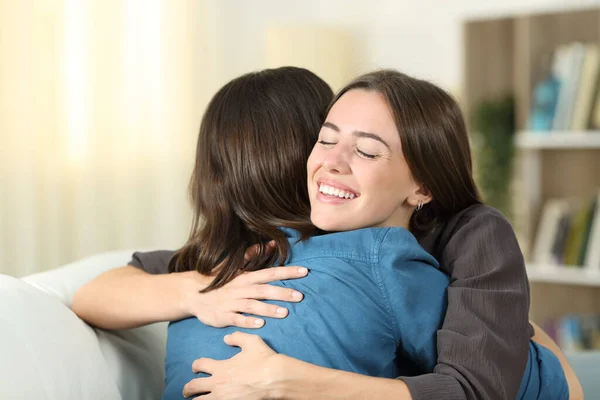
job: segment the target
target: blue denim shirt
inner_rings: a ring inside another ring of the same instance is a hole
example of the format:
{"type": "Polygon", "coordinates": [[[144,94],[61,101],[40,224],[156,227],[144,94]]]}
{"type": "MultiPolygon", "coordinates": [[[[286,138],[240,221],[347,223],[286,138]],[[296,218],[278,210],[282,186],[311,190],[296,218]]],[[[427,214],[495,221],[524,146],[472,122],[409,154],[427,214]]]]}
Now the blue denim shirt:
{"type": "Polygon", "coordinates": [[[297,289],[305,295],[302,303],[280,303],[289,309],[289,315],[284,319],[267,319],[265,326],[257,330],[246,330],[232,327],[215,328],[205,325],[195,318],[191,318],[171,323],[168,329],[165,399],[181,399],[183,386],[190,380],[205,375],[191,373],[191,363],[198,358],[228,359],[238,353],[240,349],[227,346],[223,341],[224,336],[235,331],[244,331],[260,335],[270,347],[276,351],[313,364],[367,375],[393,378],[402,375],[412,375],[432,371],[437,359],[436,333],[443,321],[447,305],[446,290],[450,279],[437,268],[437,261],[419,245],[414,236],[404,228],[372,228],[322,235],[297,243],[298,234],[288,229],[291,252],[286,264],[304,266],[311,270],[307,277],[297,280],[279,281],[274,284],[297,289]]]}

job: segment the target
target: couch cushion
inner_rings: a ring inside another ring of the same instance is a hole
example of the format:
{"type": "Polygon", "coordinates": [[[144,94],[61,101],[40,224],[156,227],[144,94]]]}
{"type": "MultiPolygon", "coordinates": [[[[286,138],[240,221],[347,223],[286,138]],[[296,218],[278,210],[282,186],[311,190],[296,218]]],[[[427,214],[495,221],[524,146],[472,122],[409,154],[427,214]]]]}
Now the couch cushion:
{"type": "MultiPolygon", "coordinates": [[[[18,358],[20,353],[28,350],[30,356],[38,352],[57,351],[61,354],[53,361],[49,358],[32,376],[45,376],[53,382],[55,370],[61,365],[65,366],[60,370],[71,371],[74,379],[65,381],[65,388],[69,388],[69,382],[75,392],[71,398],[62,394],[57,397],[42,394],[41,399],[104,399],[145,400],[160,399],[164,385],[164,364],[167,323],[161,323],[130,330],[112,331],[91,328],[69,310],[73,296],[80,286],[107,270],[127,264],[133,251],[125,250],[94,255],[56,269],[25,277],[20,280],[5,276],[0,284],[0,321],[16,319],[15,328],[25,340],[10,344],[9,333],[0,331],[0,354],[5,355],[4,346],[15,346],[13,358],[18,358]],[[112,388],[114,394],[110,395],[90,387],[87,381],[80,379],[80,374],[101,381],[112,388]],[[25,335],[47,331],[50,339],[29,342],[25,335]],[[57,324],[52,317],[35,319],[40,311],[45,315],[58,314],[68,323],[57,324]],[[71,353],[70,340],[76,340],[83,335],[85,341],[71,353]],[[30,327],[17,321],[22,318],[30,318],[30,327]],[[14,307],[8,306],[3,297],[10,298],[14,307]],[[44,311],[36,305],[46,300],[44,311]],[[84,366],[78,357],[87,362],[84,366]],[[26,295],[18,295],[25,290],[26,295]],[[20,305],[15,309],[14,304],[20,305]]],[[[12,394],[21,390],[25,381],[14,380],[20,384],[4,383],[4,369],[11,368],[11,361],[0,360],[0,398],[30,398],[26,396],[3,396],[4,387],[12,394]]],[[[12,372],[29,380],[28,370],[18,369],[12,372]]],[[[60,375],[57,382],[62,382],[60,375]]]]}
{"type": "MultiPolygon", "coordinates": [[[[110,331],[99,329],[92,330],[97,336],[97,346],[100,350],[107,366],[112,380],[119,390],[123,399],[128,400],[142,400],[160,399],[164,386],[164,366],[167,326],[166,322],[133,329],[117,331],[110,331]]],[[[73,295],[84,284],[100,274],[113,268],[125,265],[131,258],[133,250],[123,250],[99,254],[79,260],[56,269],[32,275],[22,278],[26,282],[51,295],[69,307],[71,307],[73,295]]]]}
{"type": "Polygon", "coordinates": [[[102,399],[123,399],[103,355],[95,332],[75,315],[56,297],[43,292],[25,282],[9,276],[0,275],[0,387],[0,399],[38,399],[61,400],[102,399]]]}

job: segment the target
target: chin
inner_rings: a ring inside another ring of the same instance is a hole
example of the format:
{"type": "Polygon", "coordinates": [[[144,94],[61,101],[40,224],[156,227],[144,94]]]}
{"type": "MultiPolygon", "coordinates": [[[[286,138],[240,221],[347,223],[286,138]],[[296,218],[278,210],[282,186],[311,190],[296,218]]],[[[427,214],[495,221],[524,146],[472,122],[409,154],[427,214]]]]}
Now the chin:
{"type": "Polygon", "coordinates": [[[338,220],[333,220],[330,218],[315,218],[310,220],[315,227],[323,231],[328,232],[334,232],[347,231],[355,229],[355,228],[348,225],[348,224],[338,220]]]}

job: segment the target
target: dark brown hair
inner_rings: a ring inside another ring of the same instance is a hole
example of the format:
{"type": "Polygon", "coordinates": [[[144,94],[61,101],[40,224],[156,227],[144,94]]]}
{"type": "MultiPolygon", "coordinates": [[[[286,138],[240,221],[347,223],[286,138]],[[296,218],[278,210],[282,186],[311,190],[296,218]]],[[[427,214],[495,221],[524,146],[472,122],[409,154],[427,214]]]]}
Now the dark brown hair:
{"type": "Polygon", "coordinates": [[[287,237],[279,228],[286,227],[296,229],[304,239],[316,231],[310,220],[310,206],[307,188],[306,161],[313,147],[333,94],[329,86],[315,74],[303,68],[283,67],[244,75],[231,81],[218,91],[209,103],[201,123],[197,144],[195,165],[190,182],[190,195],[194,210],[194,218],[190,236],[185,246],[176,253],[169,263],[169,272],[195,270],[206,275],[216,272],[216,277],[206,291],[218,288],[229,282],[241,271],[251,271],[273,265],[278,259],[281,264],[287,259],[289,248],[287,237]],[[257,255],[244,263],[245,250],[252,245],[258,245],[257,255]],[[276,241],[277,251],[267,252],[264,244],[271,240],[276,241]]]}
{"type": "Polygon", "coordinates": [[[430,191],[433,199],[420,210],[413,213],[410,223],[410,229],[416,236],[421,237],[456,213],[474,204],[482,203],[480,196],[472,175],[472,160],[468,137],[463,116],[457,102],[446,92],[430,82],[413,78],[394,70],[380,70],[360,76],[344,87],[334,98],[333,104],[348,91],[359,89],[381,93],[390,107],[400,137],[403,153],[413,177],[430,191]]]}

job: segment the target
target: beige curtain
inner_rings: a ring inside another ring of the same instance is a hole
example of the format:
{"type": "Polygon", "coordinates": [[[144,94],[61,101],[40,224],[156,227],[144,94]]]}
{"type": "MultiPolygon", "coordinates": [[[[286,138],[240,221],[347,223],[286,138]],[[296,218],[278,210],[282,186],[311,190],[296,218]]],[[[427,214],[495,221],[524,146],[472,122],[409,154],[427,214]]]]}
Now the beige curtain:
{"type": "Polygon", "coordinates": [[[0,272],[19,276],[50,268],[84,256],[110,249],[172,247],[180,245],[187,237],[190,217],[186,188],[192,165],[197,129],[204,105],[219,83],[215,78],[214,25],[215,2],[187,0],[168,1],[144,0],[48,0],[26,1],[0,0],[0,272]]]}

